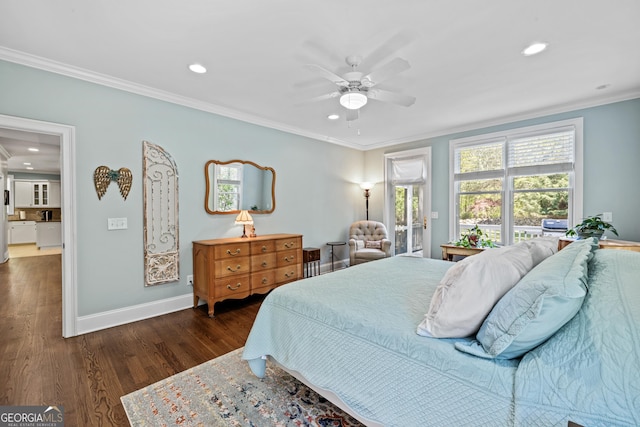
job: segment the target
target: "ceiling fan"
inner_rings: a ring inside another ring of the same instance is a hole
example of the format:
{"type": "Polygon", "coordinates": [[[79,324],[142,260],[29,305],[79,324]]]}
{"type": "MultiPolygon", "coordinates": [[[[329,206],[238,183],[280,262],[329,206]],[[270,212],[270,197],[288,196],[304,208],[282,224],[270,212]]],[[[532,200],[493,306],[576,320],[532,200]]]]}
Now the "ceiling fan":
{"type": "Polygon", "coordinates": [[[359,110],[371,99],[383,102],[388,102],[407,107],[412,105],[415,101],[415,97],[382,89],[376,86],[393,76],[410,68],[409,62],[399,57],[392,60],[381,67],[366,74],[358,70],[358,66],[363,62],[362,56],[353,55],[345,57],[345,61],[352,69],[341,76],[321,66],[314,64],[307,64],[305,67],[338,86],[336,91],[310,99],[309,102],[321,101],[327,99],[338,98],[341,105],[347,109],[347,121],[356,120],[359,116],[359,110]]]}

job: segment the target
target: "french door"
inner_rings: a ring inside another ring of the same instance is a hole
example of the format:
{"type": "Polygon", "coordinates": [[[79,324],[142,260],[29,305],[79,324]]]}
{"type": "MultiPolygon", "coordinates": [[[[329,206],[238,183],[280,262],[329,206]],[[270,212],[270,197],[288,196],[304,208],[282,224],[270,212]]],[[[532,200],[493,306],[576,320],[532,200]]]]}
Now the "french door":
{"type": "Polygon", "coordinates": [[[384,221],[390,235],[396,255],[403,255],[427,257],[431,256],[430,225],[431,195],[431,150],[429,146],[421,149],[385,154],[385,200],[384,221]]]}

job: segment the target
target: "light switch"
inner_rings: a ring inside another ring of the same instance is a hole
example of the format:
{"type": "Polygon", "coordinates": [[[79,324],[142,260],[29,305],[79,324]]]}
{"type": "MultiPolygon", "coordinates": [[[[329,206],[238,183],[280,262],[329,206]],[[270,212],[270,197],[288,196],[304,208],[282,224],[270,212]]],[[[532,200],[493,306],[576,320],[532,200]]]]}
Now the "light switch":
{"type": "Polygon", "coordinates": [[[431,212],[431,218],[434,219],[438,219],[439,215],[440,214],[436,211],[432,211],[434,212],[431,212]]]}
{"type": "Polygon", "coordinates": [[[606,222],[612,222],[612,212],[604,212],[602,216],[602,220],[606,222]]]}
{"type": "Polygon", "coordinates": [[[128,227],[127,223],[127,219],[126,217],[124,218],[108,218],[108,230],[116,230],[127,229],[128,227]]]}

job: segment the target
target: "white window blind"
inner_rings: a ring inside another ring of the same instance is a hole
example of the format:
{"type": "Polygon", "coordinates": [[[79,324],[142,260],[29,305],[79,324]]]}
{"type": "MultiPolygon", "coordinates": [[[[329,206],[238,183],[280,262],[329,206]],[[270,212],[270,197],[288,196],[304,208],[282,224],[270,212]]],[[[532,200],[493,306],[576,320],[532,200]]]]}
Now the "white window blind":
{"type": "Polygon", "coordinates": [[[549,132],[542,134],[511,138],[507,143],[508,175],[530,175],[546,173],[556,173],[569,171],[573,169],[575,156],[574,149],[575,130],[572,128],[549,132]]]}
{"type": "Polygon", "coordinates": [[[403,184],[411,184],[426,183],[426,167],[423,158],[416,158],[414,159],[409,159],[393,160],[392,165],[392,182],[394,185],[403,184]]]}

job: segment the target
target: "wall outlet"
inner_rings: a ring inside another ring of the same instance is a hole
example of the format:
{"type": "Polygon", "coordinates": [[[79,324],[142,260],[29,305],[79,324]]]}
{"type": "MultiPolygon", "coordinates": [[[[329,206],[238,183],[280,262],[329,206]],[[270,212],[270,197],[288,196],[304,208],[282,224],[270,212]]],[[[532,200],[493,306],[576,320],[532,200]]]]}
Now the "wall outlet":
{"type": "Polygon", "coordinates": [[[612,222],[612,212],[604,212],[602,216],[602,220],[606,222],[612,222]]]}
{"type": "Polygon", "coordinates": [[[188,275],[187,278],[187,285],[189,286],[193,286],[193,275],[188,275]]]}

